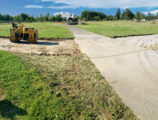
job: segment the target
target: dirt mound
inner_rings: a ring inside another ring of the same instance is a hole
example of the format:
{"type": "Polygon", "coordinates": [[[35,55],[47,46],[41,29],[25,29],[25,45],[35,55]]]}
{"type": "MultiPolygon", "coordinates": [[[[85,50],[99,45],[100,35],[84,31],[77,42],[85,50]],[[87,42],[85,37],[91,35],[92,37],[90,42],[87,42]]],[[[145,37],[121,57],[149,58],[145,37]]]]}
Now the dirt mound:
{"type": "Polygon", "coordinates": [[[3,50],[11,52],[20,53],[30,54],[47,55],[68,55],[75,54],[80,52],[78,45],[76,44],[74,40],[65,40],[59,41],[43,40],[38,40],[38,43],[36,44],[28,44],[27,42],[23,41],[22,41],[19,43],[12,43],[8,40],[10,39],[2,38],[0,38],[0,50],[3,50]]]}

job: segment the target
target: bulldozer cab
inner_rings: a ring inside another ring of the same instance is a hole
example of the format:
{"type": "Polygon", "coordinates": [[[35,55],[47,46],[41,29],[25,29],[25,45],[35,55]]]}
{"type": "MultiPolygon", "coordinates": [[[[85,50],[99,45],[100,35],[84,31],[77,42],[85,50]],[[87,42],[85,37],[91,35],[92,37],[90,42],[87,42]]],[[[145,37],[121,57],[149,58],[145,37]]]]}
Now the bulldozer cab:
{"type": "Polygon", "coordinates": [[[12,23],[12,27],[14,28],[18,28],[18,25],[14,23],[12,23]]]}

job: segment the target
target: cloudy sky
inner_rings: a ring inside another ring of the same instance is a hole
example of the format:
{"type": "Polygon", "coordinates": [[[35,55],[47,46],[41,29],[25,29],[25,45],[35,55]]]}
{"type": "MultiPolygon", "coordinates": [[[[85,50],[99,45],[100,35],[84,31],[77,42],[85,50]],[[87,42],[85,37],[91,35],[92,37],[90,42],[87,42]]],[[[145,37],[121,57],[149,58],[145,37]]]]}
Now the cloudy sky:
{"type": "Polygon", "coordinates": [[[0,0],[0,13],[4,14],[8,14],[15,15],[21,13],[21,12],[30,14],[36,16],[38,16],[40,13],[45,14],[48,12],[51,14],[53,14],[57,12],[69,12],[77,14],[79,14],[84,10],[92,10],[99,11],[103,12],[107,14],[113,14],[116,12],[117,8],[122,8],[122,10],[125,8],[132,8],[130,9],[134,12],[138,11],[143,12],[153,11],[158,10],[158,0],[0,0]]]}

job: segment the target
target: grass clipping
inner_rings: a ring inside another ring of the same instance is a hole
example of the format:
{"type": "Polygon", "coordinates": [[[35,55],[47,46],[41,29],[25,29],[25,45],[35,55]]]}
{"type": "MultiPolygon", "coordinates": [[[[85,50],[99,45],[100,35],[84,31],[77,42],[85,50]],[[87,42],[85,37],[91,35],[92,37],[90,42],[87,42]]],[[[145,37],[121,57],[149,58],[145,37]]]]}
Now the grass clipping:
{"type": "Polygon", "coordinates": [[[0,101],[3,101],[5,99],[4,90],[3,88],[0,88],[0,101]]]}
{"type": "Polygon", "coordinates": [[[55,95],[56,99],[68,100],[72,104],[69,106],[65,105],[65,110],[60,114],[65,114],[63,118],[66,119],[87,119],[91,120],[96,119],[100,120],[104,119],[111,120],[122,119],[127,120],[136,120],[137,118],[133,113],[122,101],[116,93],[103,77],[102,77],[100,73],[92,63],[86,55],[78,54],[76,55],[68,56],[62,55],[64,56],[45,56],[29,55],[31,56],[20,55],[22,59],[26,62],[31,62],[37,69],[45,82],[46,83],[50,86],[50,92],[54,97],[55,95]],[[67,111],[72,111],[70,112],[65,112],[67,111]],[[66,99],[69,98],[71,99],[66,99]]]}

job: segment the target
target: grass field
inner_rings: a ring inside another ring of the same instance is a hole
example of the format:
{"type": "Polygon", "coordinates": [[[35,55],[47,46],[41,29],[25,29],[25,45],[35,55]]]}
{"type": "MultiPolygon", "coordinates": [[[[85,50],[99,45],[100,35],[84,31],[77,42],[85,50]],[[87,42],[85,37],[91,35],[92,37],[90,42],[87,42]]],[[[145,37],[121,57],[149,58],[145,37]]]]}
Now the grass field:
{"type": "MultiPolygon", "coordinates": [[[[39,34],[39,38],[44,39],[70,39],[74,38],[71,32],[69,32],[69,30],[65,27],[67,26],[56,25],[58,24],[46,22],[44,23],[26,23],[24,24],[26,28],[27,27],[33,27],[37,29],[38,29],[39,34]]],[[[11,24],[4,24],[0,23],[0,37],[9,37],[9,33],[10,34],[9,32],[11,27],[11,24]]]]}
{"type": "Polygon", "coordinates": [[[158,23],[157,21],[154,25],[153,22],[141,22],[125,21],[104,21],[102,22],[87,22],[86,21],[87,25],[78,25],[78,27],[95,33],[103,35],[109,37],[124,37],[128,36],[143,35],[154,34],[158,34],[158,23]]]}
{"type": "Polygon", "coordinates": [[[11,120],[15,119],[24,120],[63,120],[73,120],[71,119],[80,120],[94,120],[98,119],[100,120],[105,119],[118,120],[116,119],[129,120],[136,120],[136,117],[129,108],[125,105],[112,88],[101,75],[95,67],[90,61],[88,57],[84,55],[80,54],[73,55],[69,56],[61,55],[63,56],[49,56],[27,55],[18,54],[14,55],[8,52],[0,51],[0,88],[3,88],[5,91],[6,100],[0,102],[0,120],[11,120]]]}

